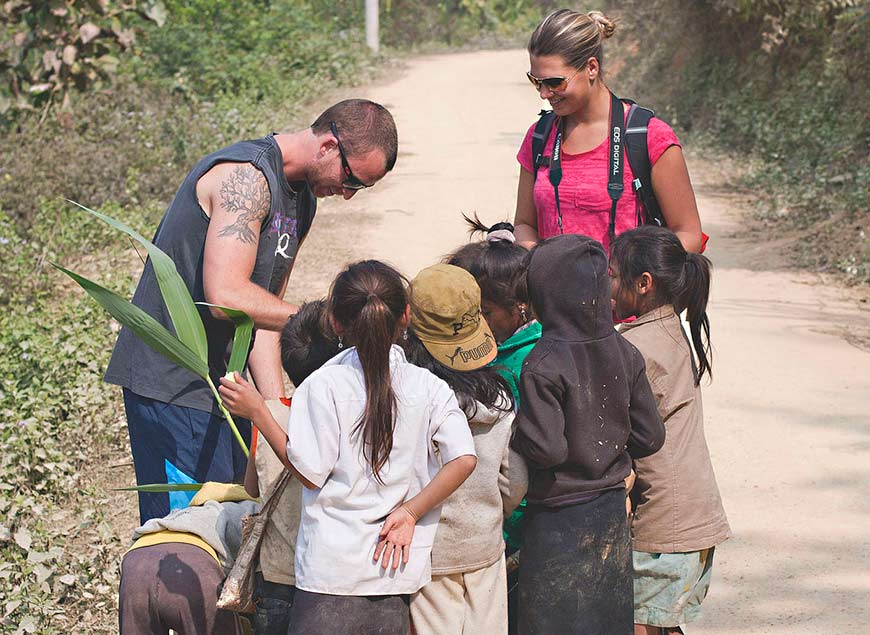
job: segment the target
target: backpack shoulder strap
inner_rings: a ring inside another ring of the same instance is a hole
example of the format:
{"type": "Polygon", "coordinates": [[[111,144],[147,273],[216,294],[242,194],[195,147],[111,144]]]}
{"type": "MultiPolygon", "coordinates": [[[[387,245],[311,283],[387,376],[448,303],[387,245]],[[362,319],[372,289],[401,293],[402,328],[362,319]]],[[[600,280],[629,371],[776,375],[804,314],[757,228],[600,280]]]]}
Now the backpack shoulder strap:
{"type": "Polygon", "coordinates": [[[655,114],[653,110],[638,105],[632,102],[627,102],[631,104],[626,119],[626,153],[634,176],[633,187],[643,206],[646,218],[644,222],[651,222],[661,226],[665,226],[664,218],[653,193],[651,179],[651,165],[649,157],[647,136],[649,122],[655,114]]]}
{"type": "Polygon", "coordinates": [[[534,168],[534,175],[536,179],[538,168],[542,165],[549,165],[549,157],[544,157],[543,155],[547,140],[553,127],[557,115],[553,111],[545,110],[541,110],[539,114],[539,119],[533,132],[532,141],[532,153],[534,168]]]}

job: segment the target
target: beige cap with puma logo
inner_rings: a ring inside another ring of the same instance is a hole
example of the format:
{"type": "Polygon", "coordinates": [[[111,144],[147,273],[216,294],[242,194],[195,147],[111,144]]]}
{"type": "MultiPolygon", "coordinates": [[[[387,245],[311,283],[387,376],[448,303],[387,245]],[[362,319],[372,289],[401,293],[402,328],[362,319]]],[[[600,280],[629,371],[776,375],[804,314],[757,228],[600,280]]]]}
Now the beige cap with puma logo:
{"type": "Polygon", "coordinates": [[[481,294],[479,286],[473,276],[463,269],[452,265],[438,264],[422,270],[411,282],[411,325],[415,334],[434,358],[443,365],[461,371],[470,371],[483,367],[495,359],[497,352],[496,342],[489,327],[481,313],[481,294]]]}

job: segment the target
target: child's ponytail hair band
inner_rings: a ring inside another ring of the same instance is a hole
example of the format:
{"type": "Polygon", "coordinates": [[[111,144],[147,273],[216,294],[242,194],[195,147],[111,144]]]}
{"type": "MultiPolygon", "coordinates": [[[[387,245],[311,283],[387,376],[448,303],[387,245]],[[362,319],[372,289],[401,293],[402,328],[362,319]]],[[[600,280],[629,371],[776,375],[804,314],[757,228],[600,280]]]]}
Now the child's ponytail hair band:
{"type": "Polygon", "coordinates": [[[508,222],[499,222],[489,228],[487,234],[486,240],[489,242],[494,242],[502,240],[507,242],[514,243],[516,240],[514,233],[514,226],[508,222]]]}
{"type": "Polygon", "coordinates": [[[499,229],[494,231],[490,231],[487,235],[486,241],[491,242],[506,241],[512,243],[514,243],[516,240],[515,236],[512,231],[505,229],[499,229]]]}

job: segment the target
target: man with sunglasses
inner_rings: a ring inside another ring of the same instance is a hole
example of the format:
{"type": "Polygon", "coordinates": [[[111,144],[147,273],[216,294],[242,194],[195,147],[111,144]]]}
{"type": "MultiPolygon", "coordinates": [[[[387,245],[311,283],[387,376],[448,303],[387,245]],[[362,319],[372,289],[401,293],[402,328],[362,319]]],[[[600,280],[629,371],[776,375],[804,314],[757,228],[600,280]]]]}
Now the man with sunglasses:
{"type": "MultiPolygon", "coordinates": [[[[317,198],[340,196],[349,200],[360,190],[374,185],[394,167],[397,153],[397,133],[393,118],[383,106],[367,100],[349,99],[329,107],[306,129],[233,144],[202,159],[187,176],[158,226],[153,242],[171,257],[195,301],[243,310],[255,321],[256,334],[247,365],[262,395],[273,400],[284,395],[278,332],[298,307],[282,301],[296,255],[314,219],[317,198]]],[[[247,462],[216,406],[207,383],[155,352],[127,329],[122,327],[104,379],[123,388],[134,465],[138,484],[240,480],[247,462]]],[[[225,372],[228,349],[232,343],[233,325],[218,307],[202,307],[200,311],[207,335],[210,373],[215,384],[225,372]]],[[[161,296],[152,265],[147,262],[132,301],[172,331],[172,325],[161,296]]],[[[187,492],[139,495],[141,523],[187,505],[190,498],[187,492]]],[[[241,423],[242,437],[249,438],[250,424],[241,423]]]]}

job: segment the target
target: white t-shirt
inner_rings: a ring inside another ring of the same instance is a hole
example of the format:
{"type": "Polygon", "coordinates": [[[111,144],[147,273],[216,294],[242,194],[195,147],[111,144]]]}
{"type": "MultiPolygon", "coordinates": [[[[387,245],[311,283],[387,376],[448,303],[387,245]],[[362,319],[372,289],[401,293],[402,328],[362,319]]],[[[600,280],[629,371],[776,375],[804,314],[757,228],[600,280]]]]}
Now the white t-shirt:
{"type": "Polygon", "coordinates": [[[477,455],[466,418],[449,386],[430,372],[408,363],[402,350],[394,345],[390,354],[392,384],[398,403],[390,458],[379,473],[383,484],[377,481],[362,451],[362,435],[353,432],[363,413],[366,401],[363,373],[355,347],[335,357],[305,380],[294,393],[288,429],[287,455],[292,465],[319,489],[304,489],[295,561],[296,587],[311,592],[355,596],[405,594],[414,593],[431,580],[431,551],[440,515],[440,506],[419,519],[412,540],[409,564],[385,571],[372,559],[380,530],[387,515],[426,486],[443,464],[463,455],[477,455]]]}

